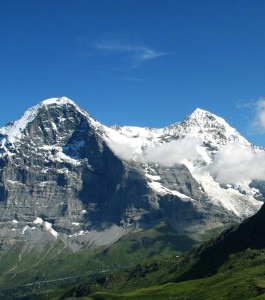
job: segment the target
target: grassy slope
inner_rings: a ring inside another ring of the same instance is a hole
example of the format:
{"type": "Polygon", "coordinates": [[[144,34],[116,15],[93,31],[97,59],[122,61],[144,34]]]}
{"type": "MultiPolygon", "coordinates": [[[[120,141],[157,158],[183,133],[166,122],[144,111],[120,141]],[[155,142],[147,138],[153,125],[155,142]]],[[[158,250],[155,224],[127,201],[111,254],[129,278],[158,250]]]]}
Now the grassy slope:
{"type": "Polygon", "coordinates": [[[235,226],[219,235],[219,236],[178,259],[172,260],[170,265],[162,260],[157,262],[157,268],[152,267],[153,263],[139,265],[127,270],[121,274],[116,273],[109,278],[109,280],[99,286],[88,283],[76,289],[76,295],[85,295],[84,288],[90,286],[90,298],[95,299],[168,299],[172,298],[175,299],[265,299],[265,205],[255,216],[250,218],[238,226],[235,226]],[[121,294],[111,294],[107,291],[118,292],[121,294]],[[96,290],[101,290],[101,292],[96,292],[96,290]]]}
{"type": "Polygon", "coordinates": [[[123,269],[112,274],[107,282],[101,281],[106,277],[104,276],[88,284],[84,283],[80,287],[75,284],[70,284],[71,294],[64,289],[58,289],[58,284],[56,284],[56,289],[52,289],[41,292],[34,291],[25,299],[64,299],[68,296],[74,296],[80,299],[151,299],[149,300],[161,299],[219,299],[265,299],[265,249],[247,249],[242,252],[234,253],[229,256],[225,263],[219,266],[217,274],[208,277],[195,280],[190,280],[182,282],[176,282],[181,275],[191,268],[196,262],[191,259],[190,254],[181,256],[181,258],[175,257],[153,260],[125,269],[123,269]],[[84,296],[86,291],[87,296],[84,296]]]}
{"type": "Polygon", "coordinates": [[[197,242],[185,236],[179,236],[168,224],[162,223],[146,231],[140,231],[123,237],[111,246],[95,250],[88,246],[84,246],[82,250],[74,253],[61,242],[54,242],[44,245],[42,249],[26,248],[22,242],[13,247],[4,253],[0,259],[0,291],[5,295],[14,295],[10,298],[20,295],[27,295],[37,292],[44,291],[44,295],[49,290],[66,286],[75,286],[75,282],[81,282],[90,276],[102,276],[107,272],[120,269],[126,266],[137,264],[147,259],[160,258],[177,255],[192,248],[197,242]]]}
{"type": "Polygon", "coordinates": [[[146,231],[141,231],[130,234],[123,237],[113,245],[107,248],[96,257],[101,260],[104,265],[114,264],[129,265],[133,265],[141,262],[144,260],[154,258],[161,258],[181,254],[188,251],[200,243],[186,236],[182,235],[177,235],[176,231],[167,224],[163,222],[146,231]]]}
{"type": "MultiPolygon", "coordinates": [[[[116,288],[116,294],[114,293],[115,289],[109,287],[112,292],[104,291],[91,293],[89,297],[80,297],[79,299],[148,299],[152,300],[159,299],[194,299],[198,300],[213,299],[261,299],[265,299],[265,251],[249,249],[241,253],[233,254],[228,260],[220,269],[218,273],[212,276],[204,278],[176,283],[171,282],[163,285],[156,285],[146,288],[141,288],[141,281],[135,282],[139,288],[128,292],[117,293],[118,289],[123,290],[122,285],[116,288]]],[[[153,281],[150,277],[157,280],[157,274],[149,274],[149,282],[153,281]]],[[[165,272],[162,281],[169,278],[168,272],[165,272]]],[[[173,277],[177,275],[176,272],[173,277]]]]}

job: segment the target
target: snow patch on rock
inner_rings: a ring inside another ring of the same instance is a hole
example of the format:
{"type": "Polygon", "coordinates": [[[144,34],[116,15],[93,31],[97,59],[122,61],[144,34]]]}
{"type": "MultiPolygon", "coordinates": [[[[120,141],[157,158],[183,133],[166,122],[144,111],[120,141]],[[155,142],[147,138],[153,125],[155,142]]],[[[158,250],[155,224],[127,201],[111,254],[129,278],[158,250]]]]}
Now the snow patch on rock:
{"type": "Polygon", "coordinates": [[[42,218],[38,217],[31,223],[38,225],[42,225],[44,230],[45,230],[51,234],[51,235],[57,239],[59,235],[57,231],[56,231],[52,228],[52,224],[48,222],[43,220],[42,218]]]}

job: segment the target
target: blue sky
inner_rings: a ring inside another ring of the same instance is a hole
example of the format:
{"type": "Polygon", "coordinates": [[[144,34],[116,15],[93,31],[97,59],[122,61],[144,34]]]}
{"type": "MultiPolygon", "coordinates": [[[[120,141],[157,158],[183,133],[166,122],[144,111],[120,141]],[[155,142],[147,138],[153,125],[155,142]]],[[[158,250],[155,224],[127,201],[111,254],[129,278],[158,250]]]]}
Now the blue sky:
{"type": "Polygon", "coordinates": [[[155,127],[162,127],[180,121],[197,107],[208,110],[224,118],[252,142],[265,146],[264,132],[265,126],[265,38],[265,0],[248,1],[240,0],[112,0],[0,0],[0,7],[0,113],[0,126],[19,117],[26,109],[47,98],[61,96],[68,96],[98,120],[107,125],[129,125],[155,127]]]}

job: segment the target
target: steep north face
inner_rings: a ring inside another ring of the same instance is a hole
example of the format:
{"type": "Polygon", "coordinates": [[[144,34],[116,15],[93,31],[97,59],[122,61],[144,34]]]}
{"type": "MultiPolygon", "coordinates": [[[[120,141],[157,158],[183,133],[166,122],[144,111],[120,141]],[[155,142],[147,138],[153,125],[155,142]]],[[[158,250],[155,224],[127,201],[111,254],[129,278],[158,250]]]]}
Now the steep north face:
{"type": "Polygon", "coordinates": [[[67,97],[48,99],[26,111],[20,119],[0,129],[0,214],[1,222],[0,235],[14,237],[21,235],[30,240],[34,239],[36,232],[48,233],[49,238],[54,239],[91,241],[97,245],[110,244],[126,232],[152,226],[162,220],[168,220],[179,233],[200,233],[252,215],[262,206],[263,194],[249,182],[233,183],[222,183],[210,168],[221,146],[239,144],[247,151],[262,152],[263,150],[253,146],[221,118],[198,108],[183,121],[161,129],[113,126],[107,127],[98,122],[67,97]]]}

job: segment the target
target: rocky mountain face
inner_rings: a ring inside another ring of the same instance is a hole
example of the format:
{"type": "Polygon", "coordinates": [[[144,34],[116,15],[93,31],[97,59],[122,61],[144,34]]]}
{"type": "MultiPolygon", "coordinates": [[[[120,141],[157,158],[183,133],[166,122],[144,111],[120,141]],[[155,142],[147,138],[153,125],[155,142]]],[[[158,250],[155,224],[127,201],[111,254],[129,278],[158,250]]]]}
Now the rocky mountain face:
{"type": "Polygon", "coordinates": [[[263,198],[261,185],[251,181],[237,182],[221,182],[210,168],[222,146],[236,144],[253,153],[264,151],[252,145],[222,119],[208,112],[198,109],[183,121],[162,129],[114,126],[110,128],[99,123],[69,99],[64,97],[45,100],[27,111],[18,121],[11,123],[0,129],[0,235],[15,239],[19,236],[33,241],[41,233],[47,233],[48,238],[80,242],[88,241],[97,245],[110,244],[129,231],[147,228],[165,219],[169,221],[180,234],[196,234],[243,219],[254,214],[261,207],[263,198]]]}

